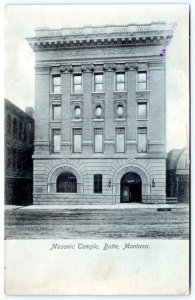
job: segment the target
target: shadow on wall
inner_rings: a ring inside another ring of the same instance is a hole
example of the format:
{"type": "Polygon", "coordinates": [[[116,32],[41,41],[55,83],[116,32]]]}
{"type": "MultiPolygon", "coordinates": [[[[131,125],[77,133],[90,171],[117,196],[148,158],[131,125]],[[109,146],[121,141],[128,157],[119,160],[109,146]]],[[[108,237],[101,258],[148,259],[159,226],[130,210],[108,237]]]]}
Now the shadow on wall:
{"type": "Polygon", "coordinates": [[[33,183],[32,179],[23,179],[13,178],[9,178],[5,180],[5,204],[12,205],[16,205],[25,206],[33,204],[33,183]]]}

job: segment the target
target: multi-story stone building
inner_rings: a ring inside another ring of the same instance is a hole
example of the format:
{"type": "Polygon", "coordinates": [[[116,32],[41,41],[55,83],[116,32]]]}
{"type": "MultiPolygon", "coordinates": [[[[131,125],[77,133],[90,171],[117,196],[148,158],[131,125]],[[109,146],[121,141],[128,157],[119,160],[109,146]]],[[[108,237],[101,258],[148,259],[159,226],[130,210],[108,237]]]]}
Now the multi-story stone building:
{"type": "Polygon", "coordinates": [[[33,152],[34,132],[34,109],[30,107],[26,108],[25,112],[23,111],[11,102],[5,98],[5,204],[26,205],[33,204],[33,165],[32,156],[33,152]]]}
{"type": "Polygon", "coordinates": [[[36,54],[35,144],[34,161],[34,203],[51,204],[60,203],[87,204],[111,204],[123,202],[162,203],[166,201],[166,132],[165,61],[165,49],[172,37],[172,31],[167,29],[164,23],[154,23],[147,25],[108,26],[102,27],[64,28],[57,30],[42,28],[37,29],[35,37],[27,38],[28,42],[36,54]]]}

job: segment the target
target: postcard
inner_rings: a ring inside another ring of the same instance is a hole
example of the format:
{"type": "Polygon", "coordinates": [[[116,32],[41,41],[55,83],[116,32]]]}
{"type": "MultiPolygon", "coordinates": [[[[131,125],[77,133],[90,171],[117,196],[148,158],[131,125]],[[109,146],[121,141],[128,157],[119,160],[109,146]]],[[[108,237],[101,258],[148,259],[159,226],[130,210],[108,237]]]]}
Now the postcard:
{"type": "Polygon", "coordinates": [[[5,289],[6,295],[189,295],[189,245],[190,171],[189,108],[189,4],[159,4],[79,5],[9,5],[5,7],[5,289]]]}

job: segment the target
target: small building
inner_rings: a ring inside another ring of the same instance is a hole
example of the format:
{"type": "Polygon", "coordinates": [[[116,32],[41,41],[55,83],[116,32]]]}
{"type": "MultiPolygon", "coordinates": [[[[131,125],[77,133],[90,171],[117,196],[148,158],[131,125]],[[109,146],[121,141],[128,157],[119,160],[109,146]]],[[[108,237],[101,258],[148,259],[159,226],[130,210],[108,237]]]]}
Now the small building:
{"type": "Polygon", "coordinates": [[[177,198],[178,202],[189,202],[189,162],[190,164],[189,157],[189,148],[184,148],[182,149],[174,149],[169,152],[167,156],[167,172],[166,170],[167,176],[167,198],[177,198]]]}
{"type": "Polygon", "coordinates": [[[167,29],[166,23],[152,23],[150,24],[132,24],[124,26],[109,25],[100,27],[64,28],[59,29],[39,28],[35,30],[35,36],[26,39],[36,55],[35,76],[36,85],[35,98],[35,148],[33,157],[34,165],[33,178],[34,188],[33,192],[35,204],[109,204],[129,202],[152,203],[166,203],[166,105],[165,74],[166,48],[172,37],[172,30],[167,29]]]}
{"type": "Polygon", "coordinates": [[[5,167],[5,204],[24,205],[32,204],[33,200],[32,198],[33,186],[33,167],[32,156],[33,152],[34,132],[34,109],[29,107],[26,110],[26,112],[23,111],[11,102],[5,98],[5,167]]]}

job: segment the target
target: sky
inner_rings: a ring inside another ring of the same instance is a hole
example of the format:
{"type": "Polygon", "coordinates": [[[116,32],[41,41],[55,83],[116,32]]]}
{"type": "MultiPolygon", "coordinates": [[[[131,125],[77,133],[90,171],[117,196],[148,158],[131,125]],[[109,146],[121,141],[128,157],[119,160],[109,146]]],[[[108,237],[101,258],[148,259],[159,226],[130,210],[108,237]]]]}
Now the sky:
{"type": "Polygon", "coordinates": [[[89,25],[98,26],[113,24],[114,25],[141,24],[155,22],[166,22],[168,27],[173,28],[173,37],[171,42],[167,49],[166,56],[166,88],[167,110],[167,151],[176,148],[182,148],[186,146],[188,141],[187,134],[189,127],[189,52],[188,5],[177,5],[173,4],[163,5],[158,4],[146,5],[136,5],[131,4],[127,5],[25,5],[8,5],[5,10],[5,55],[4,59],[5,71],[5,97],[23,110],[28,106],[34,107],[35,87],[35,76],[34,72],[35,56],[32,50],[26,41],[26,37],[34,36],[34,28],[41,27],[59,28],[66,27],[81,27],[89,25]]]}

